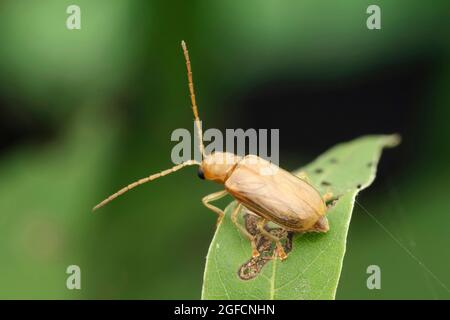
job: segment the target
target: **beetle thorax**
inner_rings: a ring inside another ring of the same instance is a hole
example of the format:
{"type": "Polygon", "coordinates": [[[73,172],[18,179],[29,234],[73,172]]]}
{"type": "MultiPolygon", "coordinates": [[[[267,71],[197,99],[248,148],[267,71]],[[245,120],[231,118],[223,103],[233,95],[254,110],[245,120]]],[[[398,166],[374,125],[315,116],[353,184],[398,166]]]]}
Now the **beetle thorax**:
{"type": "Polygon", "coordinates": [[[201,164],[201,168],[204,174],[205,179],[214,181],[223,184],[231,174],[234,169],[236,165],[242,158],[234,154],[226,152],[214,152],[204,158],[201,164]]]}

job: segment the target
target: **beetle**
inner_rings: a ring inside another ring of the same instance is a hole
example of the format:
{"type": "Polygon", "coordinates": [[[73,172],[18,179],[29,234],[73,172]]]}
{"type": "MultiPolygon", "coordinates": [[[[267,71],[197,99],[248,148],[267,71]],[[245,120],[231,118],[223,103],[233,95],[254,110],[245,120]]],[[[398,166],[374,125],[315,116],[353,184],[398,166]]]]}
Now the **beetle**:
{"type": "Polygon", "coordinates": [[[238,222],[238,215],[243,207],[249,212],[260,217],[257,227],[263,235],[275,242],[277,255],[283,261],[287,256],[281,243],[281,239],[268,232],[265,227],[267,223],[272,222],[291,232],[327,232],[329,228],[328,220],[325,215],[327,211],[327,202],[333,199],[333,195],[328,192],[322,196],[317,189],[311,185],[306,175],[296,176],[255,155],[240,156],[226,152],[215,152],[205,155],[203,137],[194,90],[190,59],[186,45],[183,40],[181,43],[186,63],[191,104],[194,116],[202,161],[189,160],[173,167],[134,182],[116,192],[95,206],[93,210],[97,209],[137,186],[177,171],[185,167],[195,165],[199,166],[198,175],[201,179],[213,181],[224,186],[224,190],[203,197],[202,203],[218,215],[217,226],[221,222],[225,212],[211,203],[229,194],[235,198],[237,203],[231,215],[232,221],[244,236],[249,239],[252,247],[252,256],[256,258],[259,254],[256,246],[255,237],[248,232],[245,227],[238,222]]]}

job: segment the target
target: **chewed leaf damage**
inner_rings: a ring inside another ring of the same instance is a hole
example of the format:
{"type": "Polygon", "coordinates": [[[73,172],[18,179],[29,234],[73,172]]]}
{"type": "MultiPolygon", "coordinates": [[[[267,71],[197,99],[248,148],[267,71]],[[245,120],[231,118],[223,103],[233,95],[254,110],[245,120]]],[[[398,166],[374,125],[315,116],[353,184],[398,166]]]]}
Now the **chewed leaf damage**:
{"type": "MultiPolygon", "coordinates": [[[[251,213],[247,212],[244,214],[245,228],[249,233],[256,237],[256,242],[257,248],[260,254],[258,257],[252,257],[240,266],[237,273],[239,278],[242,280],[250,280],[256,278],[265,265],[270,261],[277,258],[276,255],[275,245],[272,240],[269,239],[260,233],[257,227],[257,223],[261,218],[251,213]]],[[[292,242],[293,232],[289,232],[279,227],[272,228],[266,225],[265,229],[273,235],[282,239],[282,243],[286,253],[289,253],[292,249],[292,242]]]]}

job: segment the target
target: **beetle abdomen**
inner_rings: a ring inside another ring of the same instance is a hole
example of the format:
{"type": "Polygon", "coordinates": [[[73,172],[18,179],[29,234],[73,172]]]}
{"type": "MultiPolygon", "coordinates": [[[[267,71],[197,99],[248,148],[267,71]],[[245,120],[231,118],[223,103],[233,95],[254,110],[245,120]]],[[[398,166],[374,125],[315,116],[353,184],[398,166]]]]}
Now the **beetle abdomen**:
{"type": "Polygon", "coordinates": [[[326,211],[326,206],[318,191],[306,182],[286,171],[277,167],[277,169],[273,174],[269,174],[269,168],[275,166],[267,161],[253,155],[249,155],[242,159],[236,166],[234,170],[225,183],[225,187],[228,192],[246,207],[253,212],[268,220],[272,221],[289,230],[298,232],[310,230],[318,220],[326,211]]]}

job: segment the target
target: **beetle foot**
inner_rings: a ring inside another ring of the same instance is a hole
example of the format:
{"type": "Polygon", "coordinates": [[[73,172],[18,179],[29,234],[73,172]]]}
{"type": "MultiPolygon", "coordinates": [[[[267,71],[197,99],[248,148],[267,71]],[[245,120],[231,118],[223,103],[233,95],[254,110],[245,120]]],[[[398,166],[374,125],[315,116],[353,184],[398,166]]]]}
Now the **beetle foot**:
{"type": "Polygon", "coordinates": [[[330,201],[335,199],[336,198],[332,192],[326,192],[322,197],[322,198],[325,203],[330,202],[330,201]]]}
{"type": "Polygon", "coordinates": [[[311,183],[311,181],[308,175],[305,171],[302,171],[298,173],[297,176],[298,177],[303,180],[307,182],[307,183],[311,183]]]}
{"type": "Polygon", "coordinates": [[[216,222],[216,228],[219,226],[222,221],[224,215],[222,214],[223,215],[219,215],[216,222]]]}
{"type": "Polygon", "coordinates": [[[280,245],[282,244],[277,244],[277,251],[278,257],[279,257],[281,261],[283,261],[287,258],[287,254],[285,253],[284,248],[280,245]]]}

